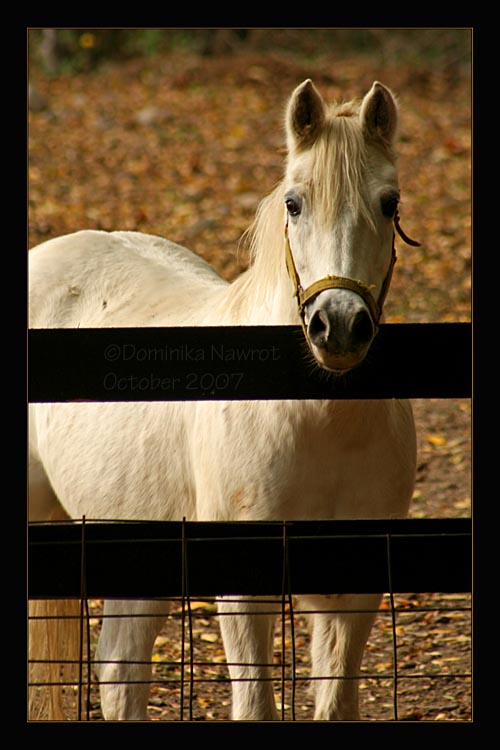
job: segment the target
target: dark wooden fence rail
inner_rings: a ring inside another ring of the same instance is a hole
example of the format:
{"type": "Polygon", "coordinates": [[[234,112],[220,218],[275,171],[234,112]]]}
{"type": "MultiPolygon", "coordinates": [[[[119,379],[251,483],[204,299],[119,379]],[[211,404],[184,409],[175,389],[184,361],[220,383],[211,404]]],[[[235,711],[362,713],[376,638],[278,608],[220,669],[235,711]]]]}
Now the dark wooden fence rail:
{"type": "MultiPolygon", "coordinates": [[[[470,519],[408,519],[269,523],[100,523],[88,521],[29,525],[28,592],[30,597],[162,597],[182,595],[248,594],[315,593],[385,591],[471,591],[472,531],[470,519]]],[[[335,378],[313,370],[299,327],[29,330],[29,398],[30,402],[270,399],[283,398],[467,398],[471,396],[472,368],[472,333],[470,324],[383,324],[365,363],[345,377],[335,378]]]]}
{"type": "Polygon", "coordinates": [[[29,531],[29,594],[31,598],[85,597],[92,598],[149,598],[187,595],[199,597],[219,595],[272,595],[310,593],[435,592],[466,592],[471,590],[471,519],[382,520],[218,523],[214,522],[153,522],[32,524],[29,531]]]}
{"type": "Polygon", "coordinates": [[[74,329],[35,329],[28,331],[29,363],[28,397],[31,402],[83,400],[112,401],[346,398],[468,398],[471,394],[472,331],[469,323],[447,323],[443,324],[382,324],[365,363],[344,377],[333,377],[313,366],[300,327],[288,326],[192,328],[74,329]]]}

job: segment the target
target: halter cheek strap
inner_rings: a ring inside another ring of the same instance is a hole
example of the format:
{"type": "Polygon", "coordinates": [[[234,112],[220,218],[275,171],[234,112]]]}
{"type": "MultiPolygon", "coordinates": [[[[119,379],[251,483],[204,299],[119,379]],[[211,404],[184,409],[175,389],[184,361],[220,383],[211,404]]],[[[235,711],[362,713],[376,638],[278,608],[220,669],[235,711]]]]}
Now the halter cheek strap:
{"type": "MultiPolygon", "coordinates": [[[[388,270],[385,277],[377,300],[376,301],[371,291],[373,285],[369,286],[360,280],[333,275],[329,275],[317,281],[303,289],[298,272],[296,268],[288,237],[288,221],[285,228],[285,255],[287,270],[295,289],[294,295],[297,299],[300,316],[304,327],[305,305],[321,292],[327,289],[336,289],[341,288],[356,292],[365,302],[370,312],[373,322],[377,326],[381,316],[383,307],[390,285],[393,271],[397,258],[395,248],[395,234],[393,234],[392,252],[388,270]]],[[[409,238],[400,227],[398,213],[396,213],[393,222],[395,230],[407,245],[419,246],[421,244],[409,238]]]]}

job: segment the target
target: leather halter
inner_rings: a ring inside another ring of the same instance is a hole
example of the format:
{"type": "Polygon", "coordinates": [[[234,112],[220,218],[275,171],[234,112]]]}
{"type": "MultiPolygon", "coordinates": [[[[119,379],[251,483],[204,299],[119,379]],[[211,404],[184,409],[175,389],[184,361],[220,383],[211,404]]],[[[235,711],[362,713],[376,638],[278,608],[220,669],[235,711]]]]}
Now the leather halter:
{"type": "Polygon", "coordinates": [[[395,248],[395,231],[406,244],[416,247],[421,245],[407,236],[401,228],[399,222],[399,215],[397,211],[392,222],[394,227],[391,259],[377,301],[371,291],[374,285],[369,286],[360,280],[333,275],[329,275],[313,283],[305,289],[301,285],[299,274],[296,268],[288,237],[288,219],[285,228],[285,256],[288,273],[294,285],[298,306],[302,324],[305,330],[305,307],[308,302],[324,290],[341,288],[353,291],[363,298],[370,312],[375,328],[377,328],[382,313],[383,307],[390,285],[393,271],[397,258],[395,248]]]}

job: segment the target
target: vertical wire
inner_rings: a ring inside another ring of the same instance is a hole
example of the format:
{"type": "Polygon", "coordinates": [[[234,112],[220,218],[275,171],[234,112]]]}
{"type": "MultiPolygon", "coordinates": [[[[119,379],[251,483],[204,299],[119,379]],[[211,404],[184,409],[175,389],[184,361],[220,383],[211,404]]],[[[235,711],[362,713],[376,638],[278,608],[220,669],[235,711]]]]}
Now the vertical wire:
{"type": "Polygon", "coordinates": [[[86,597],[85,602],[85,611],[87,631],[86,633],[87,637],[87,684],[86,707],[86,720],[90,721],[91,694],[91,652],[90,645],[91,641],[90,624],[90,614],[88,600],[86,597]]]}
{"type": "Polygon", "coordinates": [[[188,587],[187,541],[186,528],[186,518],[183,516],[182,529],[182,642],[181,695],[181,720],[183,719],[184,707],[184,682],[185,676],[184,667],[185,645],[185,634],[186,602],[187,604],[187,610],[189,641],[189,665],[190,669],[189,676],[189,721],[193,719],[194,676],[194,657],[193,638],[192,615],[191,605],[188,587]]]}
{"type": "Polygon", "coordinates": [[[284,534],[284,551],[286,570],[287,592],[287,597],[289,608],[290,622],[292,653],[292,695],[291,699],[292,721],[296,721],[295,708],[296,682],[296,660],[295,641],[294,618],[294,613],[291,589],[291,580],[289,560],[289,554],[288,537],[286,531],[286,523],[285,521],[283,530],[284,534]]]}
{"type": "Polygon", "coordinates": [[[81,548],[80,569],[80,610],[79,623],[80,627],[79,648],[78,690],[77,699],[77,720],[81,722],[82,716],[82,704],[83,682],[83,652],[84,630],[84,624],[83,624],[86,596],[86,549],[85,526],[85,516],[82,516],[81,548]]]}
{"type": "Polygon", "coordinates": [[[181,674],[180,697],[180,720],[184,720],[184,665],[185,643],[185,516],[182,522],[182,536],[181,559],[181,674]]]}
{"type": "Polygon", "coordinates": [[[398,669],[397,654],[396,631],[396,622],[392,579],[392,569],[390,543],[390,534],[387,534],[387,552],[388,574],[389,591],[391,610],[392,638],[393,648],[393,675],[394,693],[393,698],[394,716],[394,720],[398,722],[398,669]]]}
{"type": "Polygon", "coordinates": [[[290,592],[288,598],[289,602],[290,622],[291,631],[292,651],[292,695],[291,699],[292,715],[292,721],[296,721],[296,712],[295,708],[296,696],[296,658],[295,641],[294,614],[292,596],[290,592]]]}
{"type": "Polygon", "coordinates": [[[187,544],[185,544],[186,568],[185,574],[186,584],[186,593],[188,617],[189,643],[189,662],[190,670],[189,693],[189,720],[193,721],[193,709],[194,687],[194,650],[193,627],[191,603],[189,591],[188,563],[187,562],[187,544]]]}
{"type": "Polygon", "coordinates": [[[282,580],[281,603],[281,634],[282,638],[281,655],[281,720],[284,721],[285,717],[285,662],[286,658],[285,641],[286,610],[285,607],[285,595],[287,588],[286,544],[286,522],[283,520],[282,553],[282,580]]]}

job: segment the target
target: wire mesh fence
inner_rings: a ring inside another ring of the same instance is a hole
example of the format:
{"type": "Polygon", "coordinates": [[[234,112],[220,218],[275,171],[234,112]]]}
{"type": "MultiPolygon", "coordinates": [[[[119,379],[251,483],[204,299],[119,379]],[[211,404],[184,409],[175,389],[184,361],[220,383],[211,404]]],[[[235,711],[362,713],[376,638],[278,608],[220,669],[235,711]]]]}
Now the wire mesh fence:
{"type": "MultiPolygon", "coordinates": [[[[362,715],[365,720],[430,720],[465,721],[470,719],[472,710],[471,669],[471,603],[469,594],[413,594],[384,597],[366,651],[360,675],[350,677],[358,680],[362,715]]],[[[226,721],[231,719],[231,689],[227,663],[218,625],[219,616],[214,599],[183,601],[174,599],[167,603],[173,607],[165,616],[165,625],[157,639],[151,660],[152,672],[148,713],[150,719],[158,721],[226,721]]],[[[311,678],[307,616],[310,612],[298,612],[286,603],[284,612],[277,620],[271,677],[280,718],[286,721],[312,720],[314,716],[314,703],[310,689],[312,679],[333,679],[319,676],[311,678]]],[[[89,648],[78,667],[79,679],[65,687],[68,719],[102,720],[99,697],[99,683],[94,671],[96,646],[103,619],[102,600],[89,600],[85,603],[82,626],[89,648]]]]}
{"type": "MultiPolygon", "coordinates": [[[[305,535],[303,523],[295,536],[293,524],[282,526],[288,531],[273,585],[279,587],[272,598],[267,590],[261,604],[277,611],[273,657],[268,678],[272,683],[280,718],[285,721],[306,721],[314,718],[314,703],[310,688],[313,681],[325,679],[354,679],[358,681],[362,718],[370,720],[470,720],[472,707],[471,604],[468,576],[453,577],[457,570],[471,567],[466,554],[471,532],[467,519],[451,523],[393,522],[389,541],[404,537],[407,543],[393,556],[379,524],[369,524],[371,535],[358,524],[359,539],[384,543],[387,571],[379,570],[383,581],[390,584],[377,611],[376,622],[368,642],[360,674],[335,678],[311,674],[309,617],[315,610],[307,609],[300,596],[305,581],[289,573],[296,569],[295,556],[305,535]],[[441,578],[442,593],[430,593],[425,578],[425,561],[421,555],[418,565],[423,585],[406,594],[401,576],[395,587],[392,565],[405,566],[405,556],[414,560],[415,544],[420,539],[431,567],[437,562],[432,554],[432,538],[446,560],[449,582],[441,578]],[[458,538],[465,546],[455,545],[458,538]]],[[[145,525],[155,543],[147,545],[149,565],[142,568],[143,580],[165,561],[165,544],[182,541],[176,548],[180,562],[177,594],[155,599],[163,604],[165,624],[156,640],[152,658],[148,718],[161,721],[228,721],[231,717],[231,684],[219,625],[221,617],[231,614],[231,603],[237,608],[239,597],[226,593],[224,614],[218,611],[215,598],[204,594],[202,580],[196,578],[197,564],[205,559],[195,554],[196,545],[202,541],[214,545],[214,531],[210,524],[203,541],[199,525],[179,524],[175,535],[154,523],[145,525]]],[[[29,569],[33,598],[43,595],[32,569],[40,573],[35,549],[58,552],[53,560],[65,559],[64,571],[72,570],[72,556],[78,563],[73,577],[76,612],[69,616],[78,619],[81,636],[80,657],[74,677],[64,686],[69,719],[102,720],[95,668],[99,662],[95,650],[102,624],[107,617],[131,616],[105,614],[101,598],[93,596],[96,583],[92,574],[94,553],[112,552],[117,571],[121,569],[116,557],[118,546],[114,525],[74,524],[36,525],[33,530],[43,534],[32,538],[33,565],[29,569]],[[107,541],[97,538],[104,525],[107,541]]],[[[236,544],[255,543],[257,529],[242,523],[236,544]]],[[[326,536],[332,553],[345,536],[334,523],[335,533],[326,536]]],[[[272,535],[267,541],[279,546],[278,524],[264,524],[261,528],[272,535]]],[[[112,583],[108,580],[106,596],[119,588],[124,570],[112,583]]],[[[268,564],[268,556],[254,558],[257,578],[261,573],[258,562],[268,564]]],[[[124,524],[128,539],[133,540],[137,525],[124,524]]],[[[321,538],[316,524],[311,530],[317,546],[321,538]]],[[[218,595],[225,584],[211,579],[218,595]]],[[[47,582],[44,595],[54,596],[54,588],[47,582]]],[[[241,585],[245,589],[244,569],[238,568],[241,585]]],[[[338,599],[332,595],[330,612],[335,612],[338,599]]],[[[64,576],[58,575],[59,585],[64,586],[64,576]]],[[[353,581],[339,584],[342,590],[353,581]]],[[[354,537],[351,532],[347,537],[352,545],[354,537]]],[[[62,665],[59,680],[65,680],[62,665]]],[[[146,611],[133,617],[147,617],[146,611]]],[[[322,586],[321,580],[308,585],[322,586]]],[[[49,688],[38,684],[37,691],[49,688]]],[[[235,524],[228,529],[234,535],[235,524]]]]}

